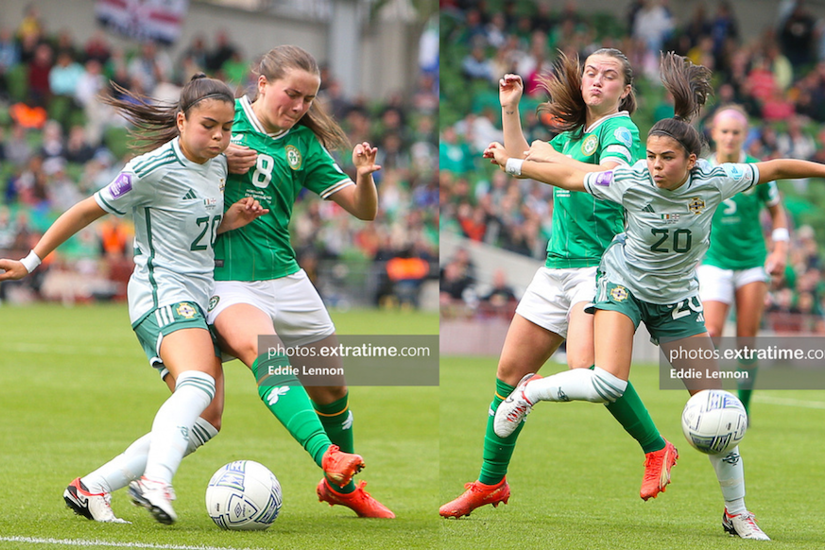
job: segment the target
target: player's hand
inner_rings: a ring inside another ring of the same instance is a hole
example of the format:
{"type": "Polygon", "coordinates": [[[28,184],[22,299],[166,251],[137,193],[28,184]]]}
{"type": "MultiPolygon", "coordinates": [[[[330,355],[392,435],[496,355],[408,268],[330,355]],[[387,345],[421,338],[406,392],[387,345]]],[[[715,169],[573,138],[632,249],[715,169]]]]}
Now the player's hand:
{"type": "Polygon", "coordinates": [[[225,152],[227,159],[228,169],[231,174],[244,174],[248,172],[251,167],[255,165],[257,158],[257,151],[248,147],[230,143],[225,152]]]}
{"type": "Polygon", "coordinates": [[[365,176],[373,173],[381,169],[380,165],[375,164],[378,149],[371,146],[367,141],[354,146],[352,154],[352,161],[356,169],[359,176],[365,176]]]}
{"type": "Polygon", "coordinates": [[[270,210],[262,207],[258,201],[250,197],[245,197],[236,202],[227,210],[221,223],[218,229],[218,233],[221,233],[242,227],[261,216],[270,212],[270,210]]]}
{"type": "Polygon", "coordinates": [[[529,150],[525,154],[524,159],[539,162],[559,162],[562,158],[567,158],[547,142],[538,140],[535,140],[531,145],[529,150]]]}
{"type": "Polygon", "coordinates": [[[493,142],[487,147],[483,153],[483,158],[490,159],[491,163],[496,164],[503,170],[509,157],[503,145],[497,142],[493,142]]]}
{"type": "Polygon", "coordinates": [[[784,275],[787,261],[785,253],[779,252],[773,252],[766,257],[765,268],[766,272],[776,281],[780,281],[784,275]]]}
{"type": "Polygon", "coordinates": [[[11,280],[18,280],[28,275],[28,271],[21,261],[5,259],[0,259],[0,281],[11,280]]]}
{"type": "Polygon", "coordinates": [[[522,78],[514,74],[507,74],[499,80],[499,97],[502,108],[517,108],[524,89],[522,78]]]}

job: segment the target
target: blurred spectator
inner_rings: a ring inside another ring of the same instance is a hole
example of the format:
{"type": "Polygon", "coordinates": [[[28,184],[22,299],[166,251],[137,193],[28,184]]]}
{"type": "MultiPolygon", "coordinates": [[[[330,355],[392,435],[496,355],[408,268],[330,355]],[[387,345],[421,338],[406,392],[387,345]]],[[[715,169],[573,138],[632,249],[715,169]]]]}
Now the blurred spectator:
{"type": "Polygon", "coordinates": [[[159,49],[154,42],[149,40],[142,43],[139,54],[133,57],[126,65],[131,86],[139,85],[144,95],[152,96],[155,87],[160,80],[171,80],[172,70],[172,64],[167,53],[159,49]]]}
{"type": "Polygon", "coordinates": [[[481,80],[492,84],[496,77],[494,73],[492,64],[486,55],[483,42],[476,40],[469,54],[463,60],[461,64],[462,70],[462,75],[469,80],[481,80]]]}
{"type": "Polygon", "coordinates": [[[68,162],[79,164],[84,164],[91,160],[94,156],[95,150],[88,142],[86,138],[86,132],[84,126],[80,125],[76,125],[71,128],[65,149],[65,157],[68,162]]]}
{"type": "Polygon", "coordinates": [[[458,175],[464,175],[470,173],[474,168],[474,158],[469,146],[463,139],[460,139],[454,127],[449,126],[444,129],[439,145],[439,169],[452,172],[458,175]]]}
{"type": "Polygon", "coordinates": [[[237,51],[236,47],[231,43],[228,35],[225,30],[219,30],[216,34],[215,40],[216,40],[215,46],[208,54],[206,60],[206,68],[209,73],[214,74],[218,72],[222,67],[237,51]]]}
{"type": "Polygon", "coordinates": [[[798,0],[789,16],[784,21],[779,32],[779,38],[782,50],[797,71],[813,61],[814,31],[816,22],[804,6],[802,1],[798,0]]]}
{"type": "Polygon", "coordinates": [[[106,64],[111,54],[111,47],[106,37],[105,32],[101,30],[97,30],[85,43],[84,48],[85,61],[95,60],[102,66],[106,64]]]}
{"type": "Polygon", "coordinates": [[[28,96],[32,105],[39,106],[45,106],[51,98],[51,93],[49,80],[49,76],[53,63],[53,54],[51,46],[46,43],[41,43],[36,47],[34,57],[28,65],[28,96]]]}
{"type": "Polygon", "coordinates": [[[513,289],[508,283],[505,271],[502,269],[497,269],[493,275],[493,284],[489,291],[479,297],[479,312],[484,315],[500,315],[508,318],[512,318],[518,301],[513,289]]]}
{"type": "Polygon", "coordinates": [[[662,49],[663,44],[668,40],[674,29],[674,22],[672,14],[665,4],[665,0],[647,0],[635,15],[633,22],[633,37],[643,40],[649,50],[656,52],[662,49]]]}

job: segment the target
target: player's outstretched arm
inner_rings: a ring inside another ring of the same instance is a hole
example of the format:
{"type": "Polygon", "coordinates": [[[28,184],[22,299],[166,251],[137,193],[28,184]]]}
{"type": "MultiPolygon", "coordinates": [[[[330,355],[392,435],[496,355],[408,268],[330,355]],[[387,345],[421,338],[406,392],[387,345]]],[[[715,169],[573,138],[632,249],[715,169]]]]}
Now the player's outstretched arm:
{"type": "Polygon", "coordinates": [[[377,191],[373,177],[373,173],[381,169],[381,166],[376,164],[377,148],[373,147],[366,141],[353,147],[352,160],[357,172],[355,186],[348,186],[333,194],[331,199],[348,212],[359,219],[367,221],[373,221],[377,215],[378,203],[377,191]]]}
{"type": "Polygon", "coordinates": [[[776,180],[787,179],[816,178],[825,178],[825,165],[813,162],[793,159],[775,159],[770,161],[758,162],[756,165],[759,171],[759,180],[756,184],[761,184],[776,180]]]}
{"type": "Polygon", "coordinates": [[[585,172],[566,164],[558,163],[537,162],[513,158],[509,156],[503,145],[494,142],[484,151],[483,156],[512,176],[531,179],[572,191],[585,191],[584,182],[585,172]]]}
{"type": "Polygon", "coordinates": [[[4,270],[0,275],[0,280],[17,280],[24,277],[40,264],[41,260],[76,233],[107,213],[100,207],[93,196],[87,198],[76,204],[60,216],[45,233],[29,255],[22,261],[0,259],[0,269],[4,270]]]}

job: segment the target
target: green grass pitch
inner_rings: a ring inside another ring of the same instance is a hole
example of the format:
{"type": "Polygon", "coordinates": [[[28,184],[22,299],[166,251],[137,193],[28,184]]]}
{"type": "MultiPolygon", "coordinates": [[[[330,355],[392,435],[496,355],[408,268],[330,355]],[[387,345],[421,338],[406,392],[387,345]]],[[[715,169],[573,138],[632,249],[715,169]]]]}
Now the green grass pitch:
{"type": "MultiPolygon", "coordinates": [[[[358,520],[349,510],[318,503],[313,490],[321,475],[313,463],[260,403],[249,373],[237,362],[226,364],[227,401],[222,434],[183,462],[175,480],[179,522],[173,526],[157,525],[144,510],[132,507],[123,491],[114,496],[114,511],[133,525],[99,525],[73,515],[62,503],[62,491],[70,480],[99,466],[149,429],[153,415],[168,393],[147,364],[130,328],[124,305],[0,307],[0,483],[5,497],[0,522],[0,549],[117,548],[324,549],[491,549],[496,548],[593,549],[700,549],[739,548],[753,544],[725,536],[720,526],[722,498],[707,458],[690,448],[680,433],[679,415],[688,393],[658,390],[656,368],[636,364],[631,377],[664,435],[678,446],[682,454],[667,492],[646,504],[637,497],[644,465],[641,451],[601,406],[584,403],[542,404],[533,412],[522,435],[508,476],[513,492],[508,506],[482,508],[462,520],[441,520],[436,508],[459,494],[478,474],[484,425],[495,373],[496,358],[442,358],[440,388],[352,388],[357,450],[366,457],[368,490],[397,513],[396,521],[358,520]],[[236,459],[254,459],[273,469],[284,487],[283,513],[268,531],[248,533],[220,531],[206,515],[203,500],[206,482],[217,467],[236,459]]],[[[778,549],[822,549],[825,475],[820,464],[824,449],[825,391],[762,391],[755,396],[753,426],[741,446],[748,486],[747,502],[778,549]]],[[[353,311],[334,315],[340,334],[431,334],[437,330],[437,316],[402,312],[353,311]]],[[[544,368],[546,375],[562,368],[552,362],[544,368]]]]}
{"type": "MultiPolygon", "coordinates": [[[[681,434],[680,413],[688,397],[687,391],[659,391],[656,366],[635,365],[630,376],[661,432],[680,450],[680,459],[672,471],[672,484],[654,500],[644,502],[638,497],[644,462],[642,451],[602,406],[588,403],[541,403],[534,409],[521,433],[508,476],[512,492],[508,505],[482,507],[468,517],[442,522],[444,548],[645,549],[712,549],[752,547],[761,543],[726,536],[721,527],[722,495],[707,457],[692,449],[681,434]]],[[[824,453],[825,391],[765,391],[755,394],[752,404],[753,425],[740,447],[745,467],[747,490],[746,503],[772,541],[771,549],[822,549],[825,477],[819,458],[824,453]]],[[[487,410],[493,394],[496,358],[441,358],[440,477],[440,502],[447,502],[463,491],[463,483],[477,479],[487,410]]],[[[545,375],[561,370],[563,366],[550,362],[542,370],[545,375]]]]}
{"type": "MultiPolygon", "coordinates": [[[[367,490],[397,513],[395,521],[359,520],[349,509],[318,502],[314,491],[322,473],[260,402],[251,373],[237,361],[226,364],[226,406],[221,435],[183,461],[175,480],[179,521],[173,526],[158,525],[145,511],[130,505],[124,490],[115,494],[112,505],[117,515],[131,521],[132,525],[97,524],[72,514],[62,501],[62,490],[75,477],[89,472],[117,454],[150,429],[154,413],[169,393],[148,364],[129,325],[126,306],[119,305],[64,307],[51,305],[0,308],[0,485],[5,495],[5,509],[0,515],[0,549],[87,548],[132,547],[136,548],[213,547],[217,548],[376,549],[437,548],[439,541],[438,492],[438,387],[353,387],[351,393],[357,451],[364,456],[368,467],[358,477],[368,482],[367,490]],[[280,479],[285,497],[281,515],[269,530],[262,532],[221,532],[205,512],[204,495],[209,477],[223,464],[238,459],[252,459],[267,465],[280,479]]],[[[438,329],[437,315],[405,312],[355,311],[334,316],[339,334],[436,334],[438,329]]]]}

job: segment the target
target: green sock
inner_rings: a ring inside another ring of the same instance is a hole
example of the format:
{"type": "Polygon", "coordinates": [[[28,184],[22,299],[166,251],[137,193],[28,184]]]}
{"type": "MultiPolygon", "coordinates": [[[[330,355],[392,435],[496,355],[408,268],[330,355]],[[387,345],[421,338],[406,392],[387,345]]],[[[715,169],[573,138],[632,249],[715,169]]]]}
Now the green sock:
{"type": "Polygon", "coordinates": [[[757,359],[750,360],[740,360],[737,369],[740,372],[747,372],[748,378],[741,378],[737,379],[738,392],[738,396],[749,416],[749,406],[752,395],[758,368],[757,359]]]}
{"type": "MultiPolygon", "coordinates": [[[[348,393],[342,398],[326,405],[321,405],[313,402],[314,408],[327,435],[333,444],[337,445],[343,453],[354,453],[354,440],[352,427],[353,419],[352,414],[348,407],[348,393]]],[[[333,486],[337,492],[347,494],[353,492],[356,488],[354,481],[350,481],[345,487],[333,486]]]]}
{"type": "Polygon", "coordinates": [[[606,408],[630,435],[639,442],[645,454],[663,449],[665,445],[665,441],[660,434],[643,403],[632,384],[629,381],[623,395],[613,403],[607,403],[606,408]]]}
{"type": "Polygon", "coordinates": [[[346,453],[354,453],[354,439],[352,427],[353,421],[352,413],[348,408],[348,392],[344,397],[329,404],[323,405],[313,402],[314,408],[320,419],[322,425],[332,443],[339,446],[340,450],[346,453]]]}
{"type": "MultiPolygon", "coordinates": [[[[500,482],[506,474],[516,443],[519,434],[523,427],[522,422],[511,435],[505,438],[498,437],[494,431],[494,415],[489,413],[484,441],[483,462],[479,477],[480,482],[487,485],[494,485],[500,482]]],[[[496,391],[489,410],[494,413],[502,401],[516,388],[496,378],[496,391]]]]}
{"type": "Polygon", "coordinates": [[[251,367],[258,383],[258,393],[269,410],[312,457],[318,466],[322,467],[322,457],[331,443],[314,409],[305,389],[294,374],[269,374],[273,369],[289,367],[289,360],[285,354],[281,354],[271,359],[262,354],[251,367]]]}

